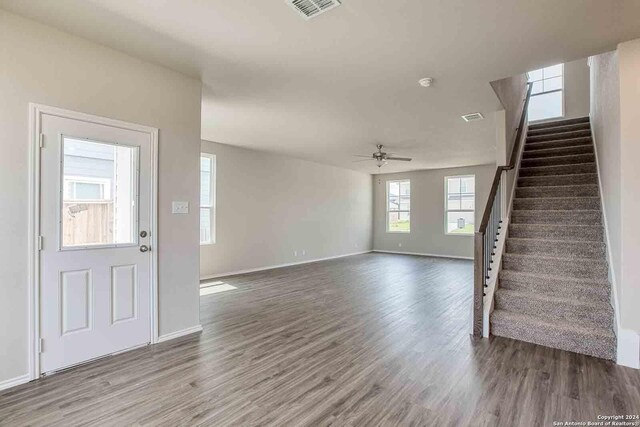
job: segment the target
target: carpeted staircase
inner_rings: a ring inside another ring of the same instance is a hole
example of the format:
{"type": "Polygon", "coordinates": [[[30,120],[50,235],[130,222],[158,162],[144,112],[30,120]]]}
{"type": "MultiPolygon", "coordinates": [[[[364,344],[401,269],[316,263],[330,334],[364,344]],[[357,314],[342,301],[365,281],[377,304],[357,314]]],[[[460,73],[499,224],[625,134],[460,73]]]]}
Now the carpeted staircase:
{"type": "Polygon", "coordinates": [[[616,359],[616,338],[613,331],[613,312],[610,302],[610,291],[594,150],[588,117],[529,126],[519,174],[498,289],[495,294],[495,309],[491,316],[491,331],[494,335],[506,337],[607,359],[616,359]]]}

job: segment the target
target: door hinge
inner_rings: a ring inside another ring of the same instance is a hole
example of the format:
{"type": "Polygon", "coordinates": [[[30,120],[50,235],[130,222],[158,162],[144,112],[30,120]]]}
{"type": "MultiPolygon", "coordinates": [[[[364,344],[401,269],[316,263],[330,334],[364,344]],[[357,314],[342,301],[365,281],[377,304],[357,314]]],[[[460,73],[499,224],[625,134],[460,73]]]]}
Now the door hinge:
{"type": "Polygon", "coordinates": [[[40,148],[44,148],[44,134],[42,133],[40,133],[39,138],[39,146],[40,148]]]}
{"type": "Polygon", "coordinates": [[[44,339],[42,338],[40,338],[38,342],[38,353],[43,353],[44,349],[44,339]]]}
{"type": "Polygon", "coordinates": [[[37,246],[39,251],[43,250],[43,236],[39,235],[37,239],[37,246]]]}

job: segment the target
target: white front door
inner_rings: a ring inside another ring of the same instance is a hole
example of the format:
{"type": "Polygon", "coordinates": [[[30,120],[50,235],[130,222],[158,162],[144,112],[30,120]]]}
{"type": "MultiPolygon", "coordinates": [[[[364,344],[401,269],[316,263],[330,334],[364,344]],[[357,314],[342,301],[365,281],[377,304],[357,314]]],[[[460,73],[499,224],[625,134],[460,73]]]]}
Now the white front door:
{"type": "Polygon", "coordinates": [[[150,249],[151,201],[151,139],[148,133],[47,114],[43,114],[40,121],[44,144],[40,151],[40,233],[43,239],[40,257],[40,335],[43,340],[40,358],[40,372],[47,373],[92,359],[148,343],[151,339],[151,262],[150,249]]]}

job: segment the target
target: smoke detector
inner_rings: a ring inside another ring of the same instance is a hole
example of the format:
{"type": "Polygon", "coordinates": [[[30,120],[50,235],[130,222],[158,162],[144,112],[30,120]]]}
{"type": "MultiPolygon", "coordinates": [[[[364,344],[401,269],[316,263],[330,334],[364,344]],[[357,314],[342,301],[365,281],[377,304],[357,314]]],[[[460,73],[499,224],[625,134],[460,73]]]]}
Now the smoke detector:
{"type": "Polygon", "coordinates": [[[293,8],[306,20],[308,20],[341,5],[341,0],[285,0],[285,2],[293,8]]]}
{"type": "Polygon", "coordinates": [[[433,82],[433,78],[429,77],[427,77],[419,80],[418,83],[423,87],[429,87],[431,86],[433,82]]]}
{"type": "Polygon", "coordinates": [[[484,119],[484,117],[481,113],[477,112],[476,113],[472,113],[464,115],[461,116],[464,121],[468,122],[476,121],[484,119]]]}

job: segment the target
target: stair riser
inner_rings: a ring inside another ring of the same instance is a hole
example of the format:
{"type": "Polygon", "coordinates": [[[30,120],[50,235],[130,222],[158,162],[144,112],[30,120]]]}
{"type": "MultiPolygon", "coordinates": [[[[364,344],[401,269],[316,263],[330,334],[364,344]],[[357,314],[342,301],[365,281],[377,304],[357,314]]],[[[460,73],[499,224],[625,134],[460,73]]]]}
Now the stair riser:
{"type": "Polygon", "coordinates": [[[583,146],[593,147],[593,143],[591,137],[583,137],[581,138],[577,138],[560,140],[540,142],[536,143],[526,143],[525,146],[524,153],[532,153],[538,151],[553,149],[576,147],[585,147],[583,146]]]}
{"type": "Polygon", "coordinates": [[[529,273],[535,273],[544,272],[545,274],[584,279],[588,279],[598,281],[607,279],[607,270],[606,263],[593,260],[589,260],[589,263],[579,261],[573,262],[568,262],[565,260],[546,259],[542,260],[529,257],[512,257],[507,254],[503,258],[503,269],[529,273]]]}
{"type": "Polygon", "coordinates": [[[547,241],[519,241],[511,239],[507,239],[507,253],[524,255],[545,256],[557,256],[563,258],[595,258],[604,259],[605,255],[605,247],[604,243],[594,242],[569,242],[547,241]]]}
{"type": "MultiPolygon", "coordinates": [[[[562,175],[587,174],[593,174],[597,173],[595,163],[588,163],[586,164],[564,165],[533,168],[521,168],[519,174],[520,177],[546,176],[549,175],[562,175]]],[[[568,184],[563,179],[562,184],[568,184]]],[[[558,182],[556,178],[556,186],[558,182]]]]}
{"type": "Polygon", "coordinates": [[[576,131],[590,131],[590,123],[578,123],[580,124],[562,125],[549,127],[538,129],[529,129],[527,135],[528,137],[536,136],[576,131]]]}
{"type": "Polygon", "coordinates": [[[518,291],[529,292],[548,295],[556,297],[573,298],[578,300],[606,302],[610,301],[610,295],[609,291],[606,287],[596,286],[576,286],[567,281],[564,282],[558,279],[550,280],[530,280],[506,279],[500,278],[500,288],[518,291]]]}
{"type": "Polygon", "coordinates": [[[579,131],[574,131],[558,133],[554,133],[536,136],[527,136],[526,142],[528,143],[548,141],[577,138],[583,137],[587,137],[591,136],[590,130],[577,130],[579,131]]]}
{"type": "Polygon", "coordinates": [[[553,176],[542,176],[522,177],[518,179],[518,187],[534,187],[557,186],[561,180],[562,185],[577,185],[598,184],[597,175],[598,174],[593,173],[589,174],[584,174],[566,175],[561,177],[553,176]]]}
{"type": "Polygon", "coordinates": [[[599,197],[598,187],[595,185],[580,185],[578,186],[564,186],[532,187],[516,188],[516,198],[529,198],[552,197],[599,197]]]}
{"type": "Polygon", "coordinates": [[[595,158],[594,154],[579,154],[577,155],[563,156],[539,158],[537,159],[523,159],[521,163],[521,167],[538,167],[560,165],[569,165],[585,163],[590,163],[595,162],[595,158]]]}
{"type": "Polygon", "coordinates": [[[511,224],[547,224],[570,225],[585,225],[596,226],[602,224],[601,216],[601,212],[566,211],[560,212],[526,210],[514,210],[511,215],[511,224]]]}
{"type": "Polygon", "coordinates": [[[516,210],[596,210],[600,209],[600,202],[598,198],[594,197],[579,197],[577,198],[556,198],[552,199],[544,198],[516,198],[513,203],[513,208],[516,210]]]}
{"type": "Polygon", "coordinates": [[[601,328],[608,328],[611,324],[611,312],[598,308],[588,308],[572,305],[548,304],[546,301],[529,298],[504,294],[498,291],[496,294],[496,308],[499,309],[538,317],[543,320],[554,321],[566,321],[572,323],[577,323],[583,326],[589,326],[601,328]]]}
{"type": "Polygon", "coordinates": [[[548,230],[538,227],[525,224],[513,224],[510,226],[509,237],[520,238],[540,239],[557,240],[588,241],[603,242],[603,235],[602,228],[598,227],[590,227],[583,230],[577,230],[569,227],[565,229],[559,228],[552,230],[548,230]]]}
{"type": "Polygon", "coordinates": [[[546,129],[546,128],[562,126],[584,123],[590,123],[589,117],[584,117],[580,118],[577,118],[560,120],[549,122],[540,123],[534,124],[529,125],[527,129],[532,130],[546,129]]]}
{"type": "Polygon", "coordinates": [[[559,148],[549,149],[543,149],[527,151],[523,151],[523,159],[533,159],[572,155],[587,154],[594,154],[593,146],[589,144],[590,145],[582,145],[559,148]]]}
{"type": "Polygon", "coordinates": [[[615,360],[615,351],[616,345],[614,337],[610,339],[602,338],[596,342],[590,337],[579,334],[569,334],[549,328],[540,329],[532,327],[528,325],[511,325],[491,321],[491,333],[494,335],[528,342],[548,347],[584,354],[609,360],[615,360]]]}

